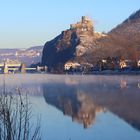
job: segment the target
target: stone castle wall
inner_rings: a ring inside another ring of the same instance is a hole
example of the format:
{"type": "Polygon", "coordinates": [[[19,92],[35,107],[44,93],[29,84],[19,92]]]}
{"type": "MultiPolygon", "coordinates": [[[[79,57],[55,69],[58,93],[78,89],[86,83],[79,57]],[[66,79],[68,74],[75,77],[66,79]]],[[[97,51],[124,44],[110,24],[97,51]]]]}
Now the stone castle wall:
{"type": "Polygon", "coordinates": [[[81,21],[76,23],[77,24],[72,24],[70,25],[70,29],[71,29],[74,30],[72,29],[83,31],[93,31],[94,30],[93,26],[93,22],[87,17],[86,16],[82,16],[82,17],[81,21]]]}

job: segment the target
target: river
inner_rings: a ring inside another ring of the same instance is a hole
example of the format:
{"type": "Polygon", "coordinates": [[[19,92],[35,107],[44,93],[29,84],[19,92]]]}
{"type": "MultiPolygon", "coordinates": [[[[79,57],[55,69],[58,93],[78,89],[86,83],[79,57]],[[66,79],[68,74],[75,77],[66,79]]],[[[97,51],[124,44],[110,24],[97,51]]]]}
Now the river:
{"type": "MultiPolygon", "coordinates": [[[[6,88],[5,90],[11,94],[16,94],[16,90],[17,88],[21,89],[21,94],[27,94],[30,101],[32,105],[32,111],[35,116],[41,116],[41,132],[43,140],[109,140],[139,140],[140,136],[140,75],[99,75],[62,75],[40,74],[12,74],[10,75],[0,75],[0,81],[1,90],[2,92],[4,83],[6,88]]],[[[32,120],[33,122],[36,120],[32,120]]]]}

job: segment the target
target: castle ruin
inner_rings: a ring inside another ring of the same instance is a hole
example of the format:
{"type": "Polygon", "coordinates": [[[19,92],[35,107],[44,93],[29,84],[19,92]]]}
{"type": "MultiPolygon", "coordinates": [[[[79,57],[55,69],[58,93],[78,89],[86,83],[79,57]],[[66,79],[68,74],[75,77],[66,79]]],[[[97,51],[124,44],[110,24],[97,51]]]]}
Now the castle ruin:
{"type": "Polygon", "coordinates": [[[84,32],[89,31],[93,32],[94,30],[93,26],[93,22],[87,17],[86,16],[82,16],[82,17],[81,21],[76,23],[77,24],[71,24],[70,27],[71,30],[82,31],[84,32]]]}

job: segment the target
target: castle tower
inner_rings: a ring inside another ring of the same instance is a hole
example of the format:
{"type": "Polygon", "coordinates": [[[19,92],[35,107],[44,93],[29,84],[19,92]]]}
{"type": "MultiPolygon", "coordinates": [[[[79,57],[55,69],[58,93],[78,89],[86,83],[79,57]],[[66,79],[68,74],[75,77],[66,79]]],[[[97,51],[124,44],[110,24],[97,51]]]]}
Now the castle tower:
{"type": "Polygon", "coordinates": [[[87,17],[85,16],[84,16],[82,16],[82,22],[89,21],[91,20],[87,17]]]}
{"type": "Polygon", "coordinates": [[[80,32],[82,31],[83,32],[88,32],[93,33],[94,29],[92,20],[91,20],[87,17],[86,16],[82,16],[81,21],[76,23],[77,24],[72,24],[70,25],[70,29],[72,29],[73,31],[73,29],[80,32]]]}

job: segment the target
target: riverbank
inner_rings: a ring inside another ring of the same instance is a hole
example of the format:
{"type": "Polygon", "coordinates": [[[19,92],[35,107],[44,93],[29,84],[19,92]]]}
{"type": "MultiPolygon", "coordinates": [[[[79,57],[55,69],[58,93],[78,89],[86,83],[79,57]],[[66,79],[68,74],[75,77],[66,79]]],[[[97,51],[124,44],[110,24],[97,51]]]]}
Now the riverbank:
{"type": "MultiPolygon", "coordinates": [[[[132,71],[128,70],[104,70],[102,71],[97,71],[83,72],[66,72],[62,73],[54,72],[56,73],[48,72],[33,72],[19,73],[20,72],[14,73],[9,73],[5,75],[9,75],[22,74],[42,74],[57,75],[140,75],[140,70],[136,70],[132,71]]],[[[0,73],[0,75],[3,75],[3,73],[0,73]]]]}
{"type": "Polygon", "coordinates": [[[109,70],[105,70],[103,71],[99,71],[85,72],[69,72],[64,74],[67,74],[74,75],[72,74],[77,75],[140,75],[140,70],[134,71],[119,71],[115,70],[117,71],[109,70]]]}

